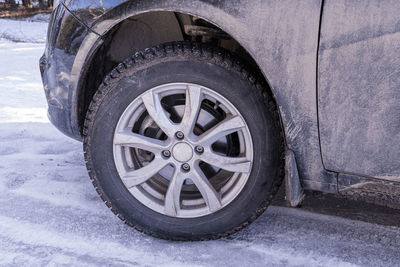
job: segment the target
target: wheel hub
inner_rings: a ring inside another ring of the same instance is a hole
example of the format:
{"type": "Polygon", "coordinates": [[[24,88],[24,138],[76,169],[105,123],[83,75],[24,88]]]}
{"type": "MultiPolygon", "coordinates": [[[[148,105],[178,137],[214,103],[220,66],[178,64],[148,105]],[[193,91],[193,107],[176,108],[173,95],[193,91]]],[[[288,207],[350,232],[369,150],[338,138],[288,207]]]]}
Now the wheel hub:
{"type": "Polygon", "coordinates": [[[211,214],[223,208],[236,198],[248,180],[251,171],[253,158],[253,147],[250,132],[243,118],[233,104],[215,91],[200,85],[184,83],[172,83],[162,85],[148,90],[133,100],[121,116],[114,134],[114,161],[121,179],[125,186],[135,198],[147,207],[161,214],[173,217],[186,218],[193,218],[211,214]],[[148,158],[142,157],[143,151],[148,158]]]}
{"type": "Polygon", "coordinates": [[[183,163],[189,161],[193,156],[193,148],[188,144],[184,142],[180,142],[173,146],[172,152],[173,158],[178,161],[183,163]]]}

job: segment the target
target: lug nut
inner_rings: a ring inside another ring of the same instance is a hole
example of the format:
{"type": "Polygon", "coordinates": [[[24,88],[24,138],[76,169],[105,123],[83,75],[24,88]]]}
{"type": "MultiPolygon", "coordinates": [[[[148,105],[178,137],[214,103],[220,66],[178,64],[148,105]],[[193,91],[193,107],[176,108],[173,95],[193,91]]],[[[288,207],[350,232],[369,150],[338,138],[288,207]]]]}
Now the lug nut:
{"type": "Polygon", "coordinates": [[[162,150],[162,155],[167,158],[169,158],[171,156],[171,152],[168,150],[164,150],[163,152],[162,150]]]}
{"type": "Polygon", "coordinates": [[[195,149],[196,152],[200,154],[202,154],[204,152],[204,148],[201,146],[196,146],[195,149]]]}
{"type": "Polygon", "coordinates": [[[177,131],[175,135],[177,139],[183,139],[184,138],[184,134],[180,131],[178,131],[178,133],[177,131]]]}
{"type": "Polygon", "coordinates": [[[186,171],[186,172],[190,170],[190,167],[188,163],[184,163],[183,165],[182,163],[182,170],[186,171]]]}

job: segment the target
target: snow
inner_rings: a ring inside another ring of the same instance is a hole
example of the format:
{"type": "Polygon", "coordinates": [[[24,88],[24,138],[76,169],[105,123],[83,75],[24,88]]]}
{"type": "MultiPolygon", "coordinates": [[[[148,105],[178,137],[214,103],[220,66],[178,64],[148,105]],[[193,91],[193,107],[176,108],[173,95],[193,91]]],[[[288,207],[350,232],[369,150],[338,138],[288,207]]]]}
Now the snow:
{"type": "Polygon", "coordinates": [[[272,206],[249,227],[234,235],[220,240],[204,242],[170,242],[149,237],[123,224],[101,201],[90,182],[84,164],[81,144],[59,133],[49,122],[46,115],[46,103],[38,69],[38,61],[44,50],[44,23],[22,21],[0,20],[0,31],[3,35],[15,37],[0,41],[0,265],[27,266],[59,265],[114,266],[142,265],[149,266],[367,266],[382,266],[399,265],[400,253],[400,229],[309,212],[303,210],[272,206]],[[10,42],[18,38],[26,42],[10,42]],[[21,25],[16,30],[12,25],[21,25]]]}
{"type": "Polygon", "coordinates": [[[49,15],[39,14],[33,17],[21,20],[5,19],[0,19],[0,40],[5,39],[10,40],[16,42],[20,42],[41,43],[45,42],[45,39],[47,31],[47,23],[49,19],[49,15]]]}

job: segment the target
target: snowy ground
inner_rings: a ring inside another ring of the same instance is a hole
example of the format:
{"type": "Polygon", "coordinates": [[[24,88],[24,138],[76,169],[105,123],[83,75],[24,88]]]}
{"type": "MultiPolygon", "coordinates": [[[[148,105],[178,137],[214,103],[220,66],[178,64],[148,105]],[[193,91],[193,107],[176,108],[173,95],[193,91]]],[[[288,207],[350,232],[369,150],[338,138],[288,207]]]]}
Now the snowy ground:
{"type": "Polygon", "coordinates": [[[20,20],[0,19],[0,39],[7,39],[15,42],[44,43],[45,41],[47,30],[46,23],[45,21],[49,19],[49,14],[39,14],[33,17],[20,20]]]}
{"type": "Polygon", "coordinates": [[[158,240],[139,233],[125,225],[108,210],[97,195],[90,182],[84,166],[81,144],[62,135],[48,121],[46,115],[46,105],[38,68],[38,61],[44,49],[43,39],[46,29],[44,22],[19,22],[0,19],[0,33],[8,39],[0,39],[0,265],[29,266],[57,265],[125,266],[134,264],[151,266],[259,266],[263,265],[292,266],[400,266],[400,228],[384,226],[314,213],[302,210],[273,206],[248,228],[228,238],[215,241],[183,243],[158,240]],[[11,43],[10,39],[27,40],[31,43],[11,43]],[[16,31],[14,26],[19,25],[16,31]]]}

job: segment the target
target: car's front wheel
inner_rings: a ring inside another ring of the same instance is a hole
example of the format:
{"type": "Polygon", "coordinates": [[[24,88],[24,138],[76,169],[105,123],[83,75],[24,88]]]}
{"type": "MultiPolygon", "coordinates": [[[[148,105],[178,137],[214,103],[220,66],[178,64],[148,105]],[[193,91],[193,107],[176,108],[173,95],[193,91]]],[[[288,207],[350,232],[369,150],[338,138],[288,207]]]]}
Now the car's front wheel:
{"type": "Polygon", "coordinates": [[[195,43],[174,43],[156,47],[137,54],[120,65],[108,75],[94,97],[86,117],[84,133],[84,147],[88,170],[98,192],[109,207],[125,222],[149,234],[166,239],[193,240],[217,238],[234,232],[249,224],[264,211],[282,179],[282,143],[276,109],[273,103],[242,67],[227,52],[195,43]]]}

